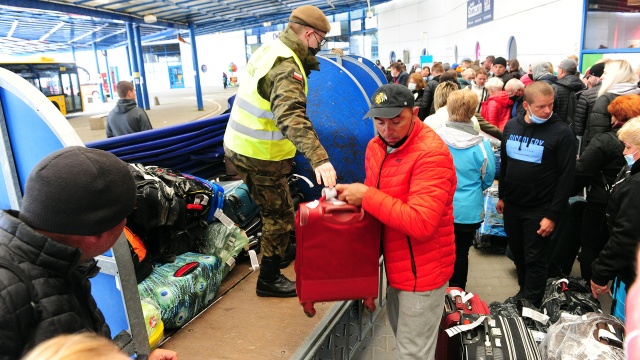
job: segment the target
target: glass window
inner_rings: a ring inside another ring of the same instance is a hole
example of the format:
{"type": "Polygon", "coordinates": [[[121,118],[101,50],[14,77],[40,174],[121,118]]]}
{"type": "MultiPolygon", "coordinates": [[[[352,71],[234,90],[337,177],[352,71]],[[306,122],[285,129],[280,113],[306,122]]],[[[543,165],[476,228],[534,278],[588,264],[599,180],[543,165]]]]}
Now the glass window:
{"type": "Polygon", "coordinates": [[[61,88],[59,83],[58,72],[43,71],[45,72],[40,72],[39,77],[41,87],[41,91],[47,96],[56,95],[61,95],[62,93],[61,88]]]}
{"type": "Polygon", "coordinates": [[[599,11],[590,11],[587,13],[586,28],[586,33],[584,39],[584,48],[588,50],[601,49],[640,48],[640,13],[609,12],[599,11]]]}

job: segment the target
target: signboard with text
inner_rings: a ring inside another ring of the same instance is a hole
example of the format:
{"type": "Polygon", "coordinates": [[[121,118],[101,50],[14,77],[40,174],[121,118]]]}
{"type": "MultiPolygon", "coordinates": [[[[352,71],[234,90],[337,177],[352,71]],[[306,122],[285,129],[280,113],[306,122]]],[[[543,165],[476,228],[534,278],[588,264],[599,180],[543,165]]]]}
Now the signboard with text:
{"type": "Polygon", "coordinates": [[[493,20],[493,10],[494,0],[467,0],[467,28],[469,28],[485,23],[489,22],[493,20]]]}

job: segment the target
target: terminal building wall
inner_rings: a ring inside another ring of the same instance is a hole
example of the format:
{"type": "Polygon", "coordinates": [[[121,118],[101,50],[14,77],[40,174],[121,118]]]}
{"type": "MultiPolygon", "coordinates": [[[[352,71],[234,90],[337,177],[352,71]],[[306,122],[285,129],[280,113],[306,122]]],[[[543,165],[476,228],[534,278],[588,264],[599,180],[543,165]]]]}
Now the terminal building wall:
{"type": "Polygon", "coordinates": [[[437,61],[453,63],[465,57],[476,59],[476,42],[480,45],[479,58],[482,62],[487,55],[501,56],[509,59],[508,49],[509,39],[514,36],[517,46],[517,57],[522,67],[539,60],[550,61],[555,65],[568,55],[574,54],[579,56],[583,5],[583,0],[531,0],[527,1],[493,0],[493,20],[467,29],[467,0],[395,0],[377,7],[380,60],[386,65],[390,62],[389,54],[394,51],[398,59],[403,59],[403,52],[408,51],[410,63],[417,63],[424,48],[437,61]],[[455,56],[456,45],[458,53],[457,60],[455,56]]]}

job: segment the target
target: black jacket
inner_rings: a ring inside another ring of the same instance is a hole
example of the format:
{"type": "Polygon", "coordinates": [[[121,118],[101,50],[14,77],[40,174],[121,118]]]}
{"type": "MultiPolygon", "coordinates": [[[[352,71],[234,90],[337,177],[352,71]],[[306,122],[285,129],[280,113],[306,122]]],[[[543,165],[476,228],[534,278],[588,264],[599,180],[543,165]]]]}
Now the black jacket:
{"type": "Polygon", "coordinates": [[[554,112],[558,114],[560,118],[563,122],[568,123],[567,118],[568,111],[567,106],[569,102],[569,97],[572,91],[577,93],[585,89],[585,86],[578,76],[574,75],[566,75],[560,79],[554,84],[552,86],[555,93],[554,112]]]}
{"type": "Polygon", "coordinates": [[[98,274],[98,269],[95,261],[79,265],[81,251],[55,241],[35,231],[19,220],[17,211],[2,211],[0,215],[0,256],[17,264],[30,276],[37,293],[36,297],[42,309],[41,320],[36,324],[29,324],[31,317],[30,299],[26,288],[15,274],[4,268],[0,268],[0,334],[0,360],[18,359],[30,348],[54,336],[88,330],[110,337],[109,329],[91,294],[91,286],[88,279],[98,274]],[[28,339],[23,339],[20,334],[30,334],[28,339]]]}
{"type": "Polygon", "coordinates": [[[149,119],[145,111],[141,108],[137,106],[135,101],[131,99],[120,99],[114,109],[109,113],[107,119],[106,132],[107,138],[111,137],[129,134],[152,129],[149,119]]]}
{"type": "Polygon", "coordinates": [[[558,80],[556,75],[550,74],[548,74],[548,73],[541,76],[536,80],[533,81],[543,81],[551,85],[555,84],[558,80]]]}
{"type": "Polygon", "coordinates": [[[609,240],[597,259],[592,264],[592,279],[594,283],[602,286],[617,276],[627,284],[633,283],[636,277],[635,264],[637,247],[640,242],[640,222],[637,217],[640,212],[640,162],[636,162],[631,168],[630,176],[615,187],[610,197],[606,212],[608,226],[610,235],[609,240]]]}
{"type": "Polygon", "coordinates": [[[587,125],[587,121],[597,97],[597,94],[601,86],[601,82],[598,82],[595,86],[582,92],[581,96],[579,97],[578,102],[576,107],[574,129],[575,135],[580,136],[584,136],[587,125]]]}
{"type": "Polygon", "coordinates": [[[587,200],[590,205],[598,206],[605,210],[609,197],[608,191],[604,188],[613,184],[618,174],[626,163],[622,154],[624,147],[623,143],[619,141],[616,135],[617,131],[612,131],[599,134],[592,139],[590,145],[576,162],[576,188],[587,187],[587,200]]]}
{"type": "Polygon", "coordinates": [[[440,75],[438,75],[427,82],[427,85],[425,89],[426,97],[426,107],[428,110],[428,115],[432,115],[435,112],[433,104],[435,90],[439,84],[440,75]]]}
{"type": "Polygon", "coordinates": [[[586,147],[597,134],[606,132],[611,129],[611,115],[608,111],[608,105],[620,95],[608,92],[596,98],[588,120],[583,141],[586,147]]]}
{"type": "Polygon", "coordinates": [[[394,83],[406,86],[409,76],[409,74],[404,71],[402,71],[396,78],[392,78],[394,83]]]}
{"type": "Polygon", "coordinates": [[[423,121],[428,115],[429,108],[426,106],[430,99],[428,89],[421,89],[419,90],[415,90],[411,92],[414,94],[415,101],[414,102],[414,106],[419,107],[418,117],[423,121]]]}
{"type": "Polygon", "coordinates": [[[542,124],[529,124],[524,119],[524,114],[521,113],[505,125],[501,147],[501,159],[499,189],[499,198],[508,203],[527,208],[538,207],[546,208],[545,217],[557,223],[560,218],[570,196],[574,179],[576,155],[576,146],[573,134],[569,127],[555,114],[548,120],[542,124]]]}
{"type": "Polygon", "coordinates": [[[503,91],[505,87],[507,82],[512,79],[512,77],[509,73],[505,71],[501,76],[497,76],[495,75],[492,77],[496,77],[500,79],[503,83],[503,91]]]}

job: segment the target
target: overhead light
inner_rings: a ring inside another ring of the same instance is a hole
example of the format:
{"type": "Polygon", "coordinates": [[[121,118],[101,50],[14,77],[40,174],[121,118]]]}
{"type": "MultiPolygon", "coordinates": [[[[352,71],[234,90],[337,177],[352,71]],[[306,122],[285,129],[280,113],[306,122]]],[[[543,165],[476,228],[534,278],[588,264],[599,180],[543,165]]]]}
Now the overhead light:
{"type": "Polygon", "coordinates": [[[157,18],[156,16],[152,14],[148,14],[143,17],[144,22],[149,24],[157,22],[157,18]]]}
{"type": "Polygon", "coordinates": [[[263,23],[263,26],[266,27],[271,26],[272,23],[269,21],[267,21],[263,23]]]}
{"type": "Polygon", "coordinates": [[[366,17],[370,19],[374,17],[374,12],[370,10],[366,12],[366,17]]]}

